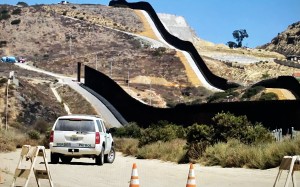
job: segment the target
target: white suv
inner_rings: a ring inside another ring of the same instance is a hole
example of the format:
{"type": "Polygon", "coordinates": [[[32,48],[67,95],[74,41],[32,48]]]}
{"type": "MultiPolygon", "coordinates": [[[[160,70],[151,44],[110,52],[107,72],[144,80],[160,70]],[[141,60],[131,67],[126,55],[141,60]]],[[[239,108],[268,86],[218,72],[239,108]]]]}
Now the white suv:
{"type": "Polygon", "coordinates": [[[105,162],[109,163],[113,163],[115,156],[114,144],[113,139],[110,133],[110,129],[106,130],[105,124],[103,120],[97,116],[85,115],[69,115],[67,116],[63,116],[58,118],[54,124],[50,136],[50,142],[49,146],[51,151],[50,156],[51,163],[58,163],[60,158],[63,163],[70,163],[73,158],[77,158],[86,157],[95,159],[96,164],[101,165],[105,162]]]}

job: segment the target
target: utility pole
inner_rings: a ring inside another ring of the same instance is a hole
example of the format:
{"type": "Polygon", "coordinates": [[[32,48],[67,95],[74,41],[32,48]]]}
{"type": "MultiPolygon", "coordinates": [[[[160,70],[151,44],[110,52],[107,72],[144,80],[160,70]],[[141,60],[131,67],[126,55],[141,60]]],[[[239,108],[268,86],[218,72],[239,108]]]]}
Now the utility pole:
{"type": "Polygon", "coordinates": [[[7,132],[8,128],[8,91],[11,79],[13,79],[14,75],[14,71],[11,71],[9,74],[8,81],[7,81],[6,96],[6,100],[5,115],[5,129],[7,132]]]}
{"type": "Polygon", "coordinates": [[[129,69],[128,71],[127,84],[128,89],[129,87],[129,69]]]}
{"type": "Polygon", "coordinates": [[[8,126],[8,91],[10,80],[11,79],[8,79],[6,93],[6,100],[5,115],[5,129],[7,132],[8,126]]]}
{"type": "MultiPolygon", "coordinates": [[[[112,63],[113,61],[110,61],[110,78],[112,78],[112,63]]],[[[114,58],[112,59],[114,60],[114,58]]]]}
{"type": "Polygon", "coordinates": [[[98,69],[97,66],[98,66],[97,57],[97,53],[96,56],[96,70],[98,69]]]}
{"type": "Polygon", "coordinates": [[[152,106],[152,92],[151,79],[150,80],[150,106],[152,106]]]}
{"type": "Polygon", "coordinates": [[[71,58],[72,56],[72,52],[71,54],[72,50],[72,34],[68,37],[70,37],[69,40],[69,51],[71,58]]]}

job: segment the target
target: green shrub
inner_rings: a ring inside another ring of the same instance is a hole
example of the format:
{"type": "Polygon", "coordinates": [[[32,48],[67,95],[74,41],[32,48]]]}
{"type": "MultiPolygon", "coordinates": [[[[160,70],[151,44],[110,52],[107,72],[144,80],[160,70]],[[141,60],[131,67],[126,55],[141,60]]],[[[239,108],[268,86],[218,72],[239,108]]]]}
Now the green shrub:
{"type": "Polygon", "coordinates": [[[225,142],[231,139],[236,139],[244,143],[250,144],[263,141],[272,141],[271,135],[269,131],[259,123],[252,124],[247,118],[247,116],[236,116],[228,112],[226,113],[220,113],[216,115],[213,119],[213,121],[217,123],[214,126],[214,140],[218,140],[222,142],[225,142]]]}
{"type": "Polygon", "coordinates": [[[2,9],[0,13],[0,20],[6,20],[10,18],[12,16],[8,13],[10,12],[6,9],[2,9]]]}
{"type": "Polygon", "coordinates": [[[267,93],[262,93],[262,94],[259,99],[260,100],[278,100],[279,99],[277,94],[273,93],[274,92],[271,92],[267,93]]]}
{"type": "Polygon", "coordinates": [[[263,89],[264,91],[264,87],[260,86],[254,86],[256,87],[252,87],[246,90],[246,91],[242,96],[242,98],[250,98],[255,95],[262,91],[263,89]]]}
{"type": "Polygon", "coordinates": [[[46,147],[44,148],[49,148],[50,138],[50,134],[52,127],[48,127],[45,133],[45,135],[42,141],[42,144],[46,147]]]}
{"type": "Polygon", "coordinates": [[[1,78],[0,81],[0,86],[2,86],[7,83],[8,79],[6,78],[1,78]]]}
{"type": "Polygon", "coordinates": [[[9,14],[9,11],[6,9],[2,9],[0,13],[1,14],[9,14]]]}
{"type": "Polygon", "coordinates": [[[28,132],[28,134],[29,138],[35,140],[39,140],[40,138],[40,133],[39,132],[35,130],[32,130],[28,132]]]}
{"type": "Polygon", "coordinates": [[[230,90],[226,90],[225,92],[217,92],[209,97],[208,98],[208,102],[210,103],[216,101],[225,99],[235,97],[239,95],[239,93],[235,92],[234,89],[228,89],[230,90]]]}
{"type": "Polygon", "coordinates": [[[186,137],[186,133],[183,127],[178,126],[173,124],[167,124],[169,123],[165,121],[161,121],[157,123],[159,124],[154,124],[150,126],[150,127],[143,130],[142,129],[141,135],[139,139],[139,146],[142,146],[151,143],[155,142],[160,141],[166,142],[177,138],[184,138],[186,137]]]}
{"type": "Polygon", "coordinates": [[[14,15],[20,15],[21,13],[21,9],[19,8],[15,9],[14,9],[12,13],[14,15]]]}
{"type": "Polygon", "coordinates": [[[49,59],[49,54],[44,54],[43,57],[45,59],[49,59]]]}
{"type": "MultiPolygon", "coordinates": [[[[269,72],[264,72],[266,73],[262,74],[262,78],[261,76],[262,79],[266,79],[270,77],[271,76],[267,73],[269,72]]],[[[262,63],[265,64],[265,63],[266,62],[262,63]]]]}
{"type": "Polygon", "coordinates": [[[189,127],[188,126],[187,141],[187,155],[188,159],[197,159],[201,157],[204,153],[207,147],[215,144],[219,142],[227,142],[234,139],[243,143],[248,144],[256,144],[262,142],[272,142],[273,138],[269,131],[265,128],[259,123],[252,124],[247,118],[246,116],[236,116],[228,112],[229,113],[220,113],[216,115],[212,120],[216,123],[213,127],[205,125],[201,125],[195,124],[189,127]]]}
{"type": "Polygon", "coordinates": [[[141,134],[141,130],[139,126],[135,123],[129,123],[129,124],[123,127],[119,128],[117,128],[115,132],[113,134],[114,136],[124,138],[139,138],[141,134]]]}
{"type": "Polygon", "coordinates": [[[191,143],[198,142],[206,141],[211,142],[213,137],[213,129],[210,127],[206,125],[202,125],[194,124],[192,126],[188,127],[187,132],[187,142],[191,143]]]}
{"type": "Polygon", "coordinates": [[[50,127],[51,125],[44,120],[43,119],[39,119],[35,122],[34,126],[34,130],[35,128],[39,133],[43,133],[43,134],[47,132],[47,131],[50,127]]]}
{"type": "Polygon", "coordinates": [[[166,52],[166,48],[164,47],[160,47],[156,48],[153,54],[155,56],[161,56],[166,52]]]}
{"type": "Polygon", "coordinates": [[[267,143],[275,141],[273,136],[268,129],[267,129],[260,123],[255,123],[255,125],[247,127],[247,132],[244,143],[253,144],[267,143]]]}
{"type": "Polygon", "coordinates": [[[2,47],[6,47],[8,42],[4,40],[5,41],[0,41],[0,49],[2,47]]]}
{"type": "Polygon", "coordinates": [[[28,4],[25,2],[19,2],[16,4],[24,7],[28,7],[28,4]]]}
{"type": "Polygon", "coordinates": [[[20,19],[16,19],[16,20],[11,21],[11,25],[17,25],[22,21],[20,19]]]}

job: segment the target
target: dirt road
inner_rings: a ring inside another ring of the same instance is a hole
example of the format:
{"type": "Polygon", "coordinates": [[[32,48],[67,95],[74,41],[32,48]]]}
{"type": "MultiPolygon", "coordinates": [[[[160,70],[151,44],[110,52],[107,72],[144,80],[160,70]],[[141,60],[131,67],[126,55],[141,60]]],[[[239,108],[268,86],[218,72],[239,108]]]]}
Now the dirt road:
{"type": "MultiPolygon", "coordinates": [[[[124,187],[129,186],[129,182],[133,163],[137,163],[138,173],[141,187],[182,187],[186,185],[187,177],[189,169],[189,164],[184,164],[180,165],[168,162],[163,162],[156,160],[139,160],[132,157],[125,157],[120,154],[122,153],[117,153],[116,161],[112,164],[105,164],[102,166],[98,166],[94,165],[94,160],[90,159],[75,159],[69,165],[63,164],[51,164],[49,165],[53,181],[56,187],[109,187],[124,187]]],[[[278,168],[266,170],[256,170],[237,168],[203,167],[196,163],[195,168],[196,181],[198,187],[252,187],[262,187],[273,186],[278,170],[278,168]]],[[[4,183],[0,185],[2,187],[6,187],[10,186],[13,178],[13,174],[18,162],[20,155],[20,150],[10,153],[0,153],[0,168],[2,171],[1,175],[4,179],[4,183]]],[[[284,186],[284,181],[286,177],[286,171],[282,175],[279,186],[284,186]]],[[[29,186],[37,186],[34,178],[30,178],[29,186]]],[[[300,176],[299,172],[296,172],[296,178],[298,185],[300,182],[300,176]]],[[[42,186],[51,186],[44,180],[42,180],[42,186]]],[[[21,178],[17,182],[18,185],[24,184],[21,178]]],[[[47,156],[49,159],[49,150],[47,150],[47,156]]]]}

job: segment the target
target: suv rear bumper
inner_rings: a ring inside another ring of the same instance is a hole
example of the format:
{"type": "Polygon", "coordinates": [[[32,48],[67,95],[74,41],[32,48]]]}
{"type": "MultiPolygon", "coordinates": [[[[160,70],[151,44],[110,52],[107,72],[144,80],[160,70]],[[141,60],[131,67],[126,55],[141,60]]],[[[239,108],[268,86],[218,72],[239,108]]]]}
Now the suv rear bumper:
{"type": "Polygon", "coordinates": [[[70,147],[59,147],[53,146],[53,143],[50,143],[49,145],[51,153],[57,153],[65,155],[70,156],[90,155],[99,155],[101,151],[101,145],[96,145],[96,147],[94,148],[88,148],[70,147]]]}

